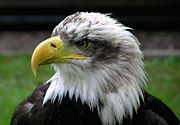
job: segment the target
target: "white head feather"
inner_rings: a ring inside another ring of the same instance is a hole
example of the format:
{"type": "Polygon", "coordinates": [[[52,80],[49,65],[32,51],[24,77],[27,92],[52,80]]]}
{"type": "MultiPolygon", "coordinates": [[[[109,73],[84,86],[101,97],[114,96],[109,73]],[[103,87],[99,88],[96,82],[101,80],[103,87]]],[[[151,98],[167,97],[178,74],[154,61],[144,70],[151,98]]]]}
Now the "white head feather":
{"type": "Polygon", "coordinates": [[[123,117],[130,116],[132,119],[133,110],[137,111],[140,105],[140,98],[144,99],[143,98],[143,90],[145,83],[144,63],[142,62],[143,55],[139,48],[139,43],[137,39],[127,30],[128,28],[119,23],[115,20],[106,15],[98,13],[93,13],[81,12],[67,17],[54,29],[53,34],[59,34],[62,41],[74,40],[76,41],[84,39],[84,38],[92,40],[107,41],[116,46],[120,47],[120,52],[117,54],[116,61],[109,63],[95,62],[101,68],[91,68],[92,58],[88,57],[87,59],[79,61],[80,60],[73,60],[73,64],[55,64],[53,65],[56,72],[54,76],[49,80],[51,83],[46,93],[43,103],[44,104],[50,99],[53,103],[57,97],[60,104],[63,97],[65,97],[68,91],[70,99],[74,96],[77,100],[79,97],[84,105],[84,103],[88,104],[91,109],[97,108],[98,112],[103,124],[115,124],[116,120],[121,124],[123,117]],[[77,66],[81,65],[82,67],[77,66]]]}

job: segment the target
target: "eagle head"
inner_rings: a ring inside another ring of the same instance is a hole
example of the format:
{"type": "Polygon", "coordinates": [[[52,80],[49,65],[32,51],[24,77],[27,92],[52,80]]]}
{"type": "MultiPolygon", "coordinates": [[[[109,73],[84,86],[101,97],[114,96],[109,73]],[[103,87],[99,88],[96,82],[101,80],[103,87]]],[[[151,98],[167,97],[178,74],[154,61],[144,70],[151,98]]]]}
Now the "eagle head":
{"type": "Polygon", "coordinates": [[[67,17],[54,28],[51,38],[44,41],[38,45],[33,54],[31,63],[34,74],[36,74],[36,69],[38,65],[52,64],[56,72],[54,76],[47,82],[51,82],[51,83],[46,93],[43,103],[44,105],[49,99],[53,103],[57,98],[60,104],[63,97],[68,95],[71,100],[74,96],[76,100],[80,99],[83,104],[86,103],[92,109],[97,108],[100,118],[104,124],[114,124],[116,120],[121,123],[123,117],[130,116],[132,118],[133,110],[137,111],[140,104],[140,98],[143,98],[143,93],[145,82],[144,64],[142,60],[143,55],[139,47],[139,42],[128,30],[129,28],[124,26],[116,20],[112,18],[107,14],[82,12],[78,12],[67,17]]]}

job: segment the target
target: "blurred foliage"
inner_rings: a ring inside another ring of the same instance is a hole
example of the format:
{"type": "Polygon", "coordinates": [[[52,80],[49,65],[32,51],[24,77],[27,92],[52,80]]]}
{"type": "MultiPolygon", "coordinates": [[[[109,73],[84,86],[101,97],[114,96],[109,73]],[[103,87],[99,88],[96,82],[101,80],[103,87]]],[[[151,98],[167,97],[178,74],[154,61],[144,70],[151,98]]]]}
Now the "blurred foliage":
{"type": "MultiPolygon", "coordinates": [[[[32,72],[31,69],[30,61],[31,57],[28,55],[19,55],[15,54],[10,56],[0,55],[0,111],[0,125],[8,125],[10,121],[10,119],[15,108],[24,98],[30,94],[37,85],[44,81],[49,79],[53,74],[54,72],[51,66],[43,66],[38,68],[36,77],[34,77],[32,72]]],[[[180,59],[178,58],[171,57],[164,59],[160,59],[146,60],[145,63],[145,68],[147,72],[148,76],[147,77],[147,90],[153,95],[154,95],[159,98],[174,111],[179,118],[180,118],[180,59]]]]}

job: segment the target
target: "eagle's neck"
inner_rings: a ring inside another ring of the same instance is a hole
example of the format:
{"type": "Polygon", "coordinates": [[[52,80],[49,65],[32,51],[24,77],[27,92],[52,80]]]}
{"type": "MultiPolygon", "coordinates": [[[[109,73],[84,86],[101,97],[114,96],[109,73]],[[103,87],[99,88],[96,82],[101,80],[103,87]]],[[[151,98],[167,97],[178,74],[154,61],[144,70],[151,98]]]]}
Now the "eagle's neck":
{"type": "Polygon", "coordinates": [[[56,74],[49,80],[51,83],[46,93],[43,103],[44,105],[50,99],[53,103],[57,97],[60,103],[61,103],[62,98],[66,96],[67,92],[71,100],[73,96],[77,99],[80,98],[83,104],[85,103],[89,105],[90,109],[92,109],[92,111],[95,106],[98,110],[98,112],[103,124],[115,124],[116,120],[121,124],[123,118],[128,116],[132,117],[133,113],[133,110],[137,111],[140,105],[140,98],[144,99],[143,98],[143,92],[144,77],[145,79],[144,72],[142,66],[144,64],[140,64],[133,67],[133,64],[125,64],[128,66],[124,68],[118,64],[107,65],[97,70],[82,69],[72,64],[61,64],[55,66],[56,74]]]}

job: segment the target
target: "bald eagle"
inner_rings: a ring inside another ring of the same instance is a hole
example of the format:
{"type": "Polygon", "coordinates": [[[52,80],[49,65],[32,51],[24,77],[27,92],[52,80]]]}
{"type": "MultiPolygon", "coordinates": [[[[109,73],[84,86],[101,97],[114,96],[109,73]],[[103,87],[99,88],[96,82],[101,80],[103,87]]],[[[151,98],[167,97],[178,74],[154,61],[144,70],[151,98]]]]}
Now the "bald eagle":
{"type": "Polygon", "coordinates": [[[50,38],[40,43],[34,51],[31,62],[33,72],[36,76],[36,68],[41,65],[51,64],[54,68],[56,72],[52,78],[44,82],[35,89],[32,93],[18,105],[11,120],[11,125],[70,125],[74,124],[81,125],[145,125],[178,125],[180,122],[172,111],[158,99],[145,91],[146,81],[146,77],[144,69],[143,55],[139,47],[140,44],[135,36],[128,31],[130,28],[124,26],[116,20],[112,18],[107,14],[82,12],[78,12],[67,17],[55,27],[50,38]]]}

